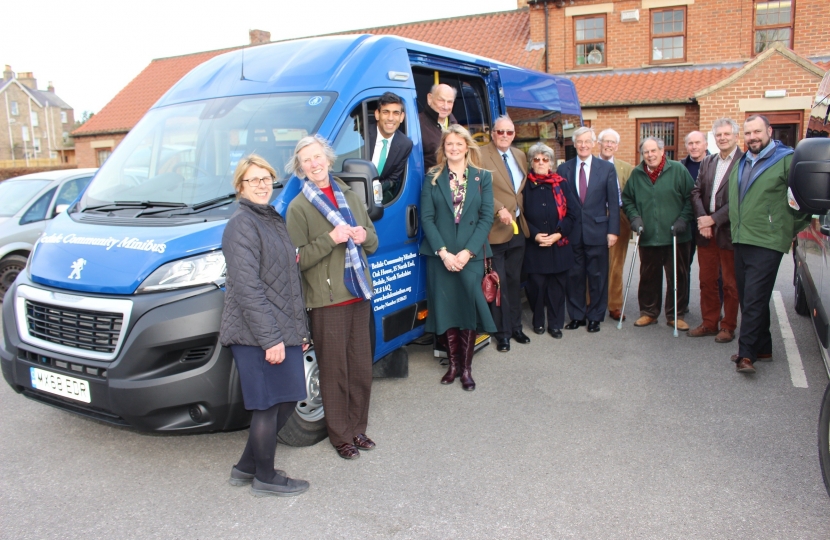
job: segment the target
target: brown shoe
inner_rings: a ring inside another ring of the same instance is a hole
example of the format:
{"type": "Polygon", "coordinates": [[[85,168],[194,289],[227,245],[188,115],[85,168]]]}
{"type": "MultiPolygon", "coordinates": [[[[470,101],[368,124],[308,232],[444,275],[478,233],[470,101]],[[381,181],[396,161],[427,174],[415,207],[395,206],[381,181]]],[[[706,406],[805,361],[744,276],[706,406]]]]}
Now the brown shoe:
{"type": "Polygon", "coordinates": [[[721,329],[717,334],[715,338],[715,342],[722,343],[726,343],[730,342],[734,340],[734,330],[721,329]]]}
{"type": "MultiPolygon", "coordinates": [[[[761,361],[770,360],[771,360],[773,354],[769,353],[764,353],[766,354],[761,354],[757,355],[757,359],[761,361]]],[[[738,363],[741,358],[738,354],[735,354],[730,357],[730,360],[734,363],[738,363]]]]}
{"type": "Polygon", "coordinates": [[[614,320],[620,321],[621,315],[623,322],[626,318],[625,317],[619,309],[614,309],[616,310],[610,310],[609,312],[609,316],[614,320]]]}
{"type": "MultiPolygon", "coordinates": [[[[717,331],[709,329],[703,325],[697,327],[688,331],[688,337],[702,337],[715,335],[719,335],[717,331]]],[[[678,330],[680,326],[678,323],[678,330]]]]}
{"type": "Polygon", "coordinates": [[[747,358],[740,358],[736,364],[736,372],[751,374],[756,373],[756,371],[751,360],[747,358]]]}
{"type": "Polygon", "coordinates": [[[657,324],[658,320],[647,315],[643,315],[635,321],[634,326],[638,327],[642,327],[650,325],[657,324]]]}
{"type": "Polygon", "coordinates": [[[335,448],[340,456],[345,459],[356,459],[360,457],[360,454],[357,448],[352,444],[346,443],[341,444],[335,447],[335,448]]]}
{"type": "Polygon", "coordinates": [[[375,448],[376,444],[369,438],[364,434],[361,433],[353,438],[354,445],[361,450],[371,450],[375,448]]]}
{"type": "MultiPolygon", "coordinates": [[[[686,322],[681,319],[677,319],[677,329],[680,331],[684,331],[689,330],[689,326],[686,322]]],[[[670,327],[674,328],[674,320],[667,320],[667,325],[670,327]]]]}

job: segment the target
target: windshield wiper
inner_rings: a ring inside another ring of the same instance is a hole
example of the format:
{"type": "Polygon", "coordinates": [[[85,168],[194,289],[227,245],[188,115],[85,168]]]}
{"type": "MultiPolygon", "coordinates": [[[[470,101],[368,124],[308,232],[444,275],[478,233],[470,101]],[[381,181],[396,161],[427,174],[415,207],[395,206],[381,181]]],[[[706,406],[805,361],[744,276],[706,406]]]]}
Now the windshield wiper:
{"type": "Polygon", "coordinates": [[[183,203],[158,201],[114,201],[114,202],[101,205],[85,207],[81,212],[111,209],[136,208],[147,208],[160,207],[173,208],[186,207],[187,205],[183,203]]]}
{"type": "Polygon", "coordinates": [[[230,202],[230,199],[236,199],[237,195],[236,191],[224,195],[195,204],[189,206],[189,209],[196,211],[199,210],[216,205],[219,203],[223,203],[230,202]]]}

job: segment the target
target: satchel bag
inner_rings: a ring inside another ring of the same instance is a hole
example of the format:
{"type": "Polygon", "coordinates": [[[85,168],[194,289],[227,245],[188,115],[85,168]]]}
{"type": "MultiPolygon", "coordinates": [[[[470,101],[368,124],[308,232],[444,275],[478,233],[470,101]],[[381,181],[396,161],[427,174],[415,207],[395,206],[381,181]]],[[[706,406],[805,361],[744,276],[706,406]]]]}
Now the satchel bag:
{"type": "Polygon", "coordinates": [[[485,258],[485,273],[482,282],[482,289],[485,299],[488,303],[492,303],[495,299],[496,307],[500,307],[500,282],[498,274],[492,269],[492,262],[491,258],[485,258]]]}

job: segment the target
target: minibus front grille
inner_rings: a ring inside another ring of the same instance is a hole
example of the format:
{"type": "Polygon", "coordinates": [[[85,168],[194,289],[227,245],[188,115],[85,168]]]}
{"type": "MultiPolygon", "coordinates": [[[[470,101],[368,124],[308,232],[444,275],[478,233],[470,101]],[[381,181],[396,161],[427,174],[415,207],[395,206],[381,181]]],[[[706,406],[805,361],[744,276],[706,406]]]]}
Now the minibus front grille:
{"type": "Polygon", "coordinates": [[[55,306],[27,300],[26,305],[27,326],[29,334],[35,338],[71,348],[104,353],[114,353],[117,347],[123,320],[123,314],[74,309],[62,306],[55,306]]]}

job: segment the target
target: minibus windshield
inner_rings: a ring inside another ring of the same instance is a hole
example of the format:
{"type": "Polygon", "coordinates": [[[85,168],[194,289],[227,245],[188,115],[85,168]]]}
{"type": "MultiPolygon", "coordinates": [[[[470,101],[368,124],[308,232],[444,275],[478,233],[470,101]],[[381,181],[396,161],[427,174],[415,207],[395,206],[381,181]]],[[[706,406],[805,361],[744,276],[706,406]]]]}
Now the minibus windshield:
{"type": "Polygon", "coordinates": [[[283,168],[292,156],[297,141],[304,136],[315,133],[336,96],[332,93],[292,93],[220,98],[165,107],[149,111],[102,166],[81,201],[81,209],[109,208],[113,205],[172,208],[199,207],[201,203],[221,199],[233,192],[232,179],[235,168],[242,157],[255,153],[266,159],[277,171],[277,180],[286,176],[283,168]]]}

